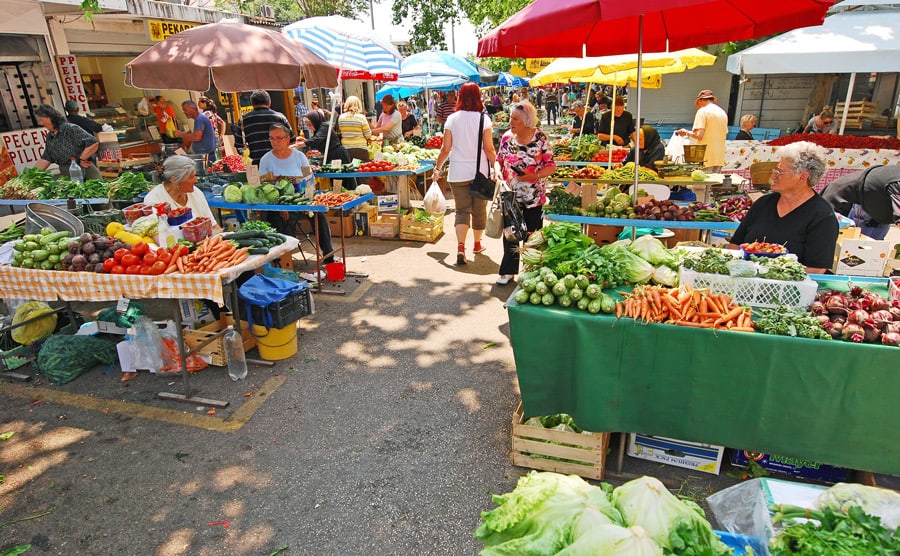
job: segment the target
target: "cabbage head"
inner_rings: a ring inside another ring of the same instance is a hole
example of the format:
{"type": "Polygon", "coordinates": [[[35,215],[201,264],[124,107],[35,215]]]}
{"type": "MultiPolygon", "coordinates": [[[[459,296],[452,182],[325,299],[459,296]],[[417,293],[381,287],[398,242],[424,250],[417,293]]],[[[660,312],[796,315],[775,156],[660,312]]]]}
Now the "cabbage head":
{"type": "Polygon", "coordinates": [[[37,301],[30,301],[23,304],[16,309],[13,319],[13,325],[50,313],[50,315],[11,330],[11,338],[18,343],[27,346],[52,334],[56,327],[58,318],[50,306],[45,303],[37,301]]]}
{"type": "Polygon", "coordinates": [[[660,240],[649,234],[646,234],[637,238],[630,244],[629,249],[643,259],[654,265],[670,264],[675,259],[672,254],[660,240]]]}
{"type": "Polygon", "coordinates": [[[266,203],[273,204],[277,201],[280,196],[280,192],[278,188],[274,185],[270,183],[266,183],[260,187],[261,196],[265,199],[266,203]]]}
{"type": "Polygon", "coordinates": [[[667,266],[661,265],[654,268],[653,274],[651,279],[655,284],[671,287],[677,287],[679,282],[679,276],[678,272],[667,266]]]}
{"type": "Polygon", "coordinates": [[[706,173],[701,170],[694,170],[691,175],[691,180],[700,182],[705,181],[708,177],[706,173]]]}
{"type": "Polygon", "coordinates": [[[601,524],[585,530],[575,537],[573,543],[558,553],[557,556],[663,556],[663,550],[649,536],[645,530],[638,526],[627,528],[612,524],[601,524]]]}
{"type": "Polygon", "coordinates": [[[732,550],[719,540],[701,508],[692,502],[679,500],[658,480],[651,477],[644,476],[619,486],[613,491],[612,498],[613,502],[624,518],[627,527],[641,526],[656,543],[666,550],[680,555],[692,548],[691,554],[705,554],[711,556],[723,556],[733,554],[732,550]]]}
{"type": "Polygon", "coordinates": [[[242,198],[243,203],[248,204],[264,204],[267,202],[265,198],[258,189],[257,187],[249,184],[245,184],[241,186],[242,198]]]}
{"type": "Polygon", "coordinates": [[[556,554],[570,543],[573,537],[573,530],[582,515],[588,512],[582,529],[608,523],[622,523],[622,518],[612,505],[603,489],[591,485],[576,475],[567,476],[555,473],[533,471],[520,478],[516,487],[512,492],[493,496],[493,501],[499,506],[491,511],[481,512],[482,522],[473,535],[486,545],[480,556],[539,556],[556,554]]]}
{"type": "Polygon", "coordinates": [[[223,191],[223,196],[226,201],[230,203],[241,203],[243,199],[241,189],[238,185],[233,184],[229,184],[223,191]]]}

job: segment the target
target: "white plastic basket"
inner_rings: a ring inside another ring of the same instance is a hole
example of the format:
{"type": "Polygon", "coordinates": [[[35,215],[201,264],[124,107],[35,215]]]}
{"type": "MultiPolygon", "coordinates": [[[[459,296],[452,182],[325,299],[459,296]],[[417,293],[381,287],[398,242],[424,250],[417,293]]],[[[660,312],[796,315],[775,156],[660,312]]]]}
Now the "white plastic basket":
{"type": "Polygon", "coordinates": [[[803,281],[786,281],[744,277],[733,277],[725,275],[701,273],[681,267],[680,272],[680,284],[702,289],[708,289],[713,293],[721,293],[729,295],[736,303],[749,306],[767,308],[773,308],[779,305],[796,308],[807,307],[814,301],[819,284],[808,277],[803,281]]]}

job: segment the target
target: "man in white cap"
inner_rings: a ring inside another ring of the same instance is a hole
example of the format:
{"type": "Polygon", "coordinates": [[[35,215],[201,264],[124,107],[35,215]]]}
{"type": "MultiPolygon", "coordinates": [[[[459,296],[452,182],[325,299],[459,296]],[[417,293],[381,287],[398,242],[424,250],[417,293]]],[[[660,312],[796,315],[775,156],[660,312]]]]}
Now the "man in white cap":
{"type": "Polygon", "coordinates": [[[712,90],[701,90],[694,103],[697,109],[692,130],[681,129],[677,132],[680,136],[689,138],[696,144],[707,145],[705,153],[704,166],[703,171],[710,173],[719,173],[724,165],[725,159],[725,147],[728,128],[728,118],[726,112],[716,104],[716,98],[712,90]]]}

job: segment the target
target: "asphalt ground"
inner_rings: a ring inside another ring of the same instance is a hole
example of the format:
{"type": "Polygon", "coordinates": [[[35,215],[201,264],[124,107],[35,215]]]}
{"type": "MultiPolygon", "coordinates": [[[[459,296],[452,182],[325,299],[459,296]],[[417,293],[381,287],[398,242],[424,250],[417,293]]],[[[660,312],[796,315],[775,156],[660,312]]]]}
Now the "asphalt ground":
{"type": "MultiPolygon", "coordinates": [[[[66,385],[55,387],[38,377],[28,384],[0,382],[0,433],[16,433],[0,444],[0,551],[31,543],[29,554],[83,555],[348,555],[475,555],[482,546],[472,537],[481,511],[492,509],[491,493],[508,492],[526,470],[509,464],[511,417],[519,397],[505,301],[514,286],[495,286],[501,241],[486,239],[487,251],[456,267],[452,214],[446,215],[445,233],[436,244],[363,238],[348,238],[348,271],[368,273],[365,279],[347,278],[345,296],[315,295],[316,314],[300,320],[298,355],[269,367],[251,366],[247,380],[232,383],[224,368],[211,367],[190,376],[191,395],[230,402],[211,416],[208,407],[158,399],[157,392],[183,392],[183,379],[142,374],[124,383],[117,368],[96,368],[66,385]]],[[[735,482],[726,463],[718,476],[626,458],[622,474],[608,478],[614,485],[644,473],[662,478],[676,493],[698,500],[735,482]]],[[[165,314],[166,304],[148,302],[149,311],[165,314]]],[[[85,304],[78,308],[88,314],[99,307],[85,304]]]]}

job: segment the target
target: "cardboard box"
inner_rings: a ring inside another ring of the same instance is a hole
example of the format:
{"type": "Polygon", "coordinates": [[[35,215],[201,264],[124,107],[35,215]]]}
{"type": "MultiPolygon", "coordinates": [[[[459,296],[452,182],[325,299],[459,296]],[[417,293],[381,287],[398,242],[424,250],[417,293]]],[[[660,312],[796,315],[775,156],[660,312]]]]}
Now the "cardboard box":
{"type": "MultiPolygon", "coordinates": [[[[674,228],[670,230],[674,233],[674,236],[663,239],[663,242],[670,248],[675,247],[679,242],[696,241],[700,241],[700,230],[692,229],[682,229],[674,228]]],[[[662,227],[665,227],[665,222],[661,222],[662,227]]]]}
{"type": "Polygon", "coordinates": [[[511,457],[513,465],[539,470],[568,474],[575,474],[585,478],[603,480],[608,445],[611,433],[577,433],[524,425],[523,405],[520,401],[513,415],[511,437],[512,446],[511,457]]]}
{"type": "Polygon", "coordinates": [[[846,239],[839,242],[836,247],[833,271],[835,275],[861,276],[882,276],[888,256],[892,248],[891,241],[864,240],[860,239],[846,239]]]}
{"type": "Polygon", "coordinates": [[[626,452],[629,456],[718,475],[720,470],[724,452],[724,446],[715,445],[685,441],[664,437],[630,433],[626,452]]]}
{"type": "Polygon", "coordinates": [[[355,235],[354,224],[354,216],[351,214],[346,214],[342,217],[340,211],[331,211],[327,213],[326,217],[332,237],[349,237],[355,235]]]}
{"type": "Polygon", "coordinates": [[[355,234],[358,236],[370,236],[370,223],[376,219],[378,215],[377,207],[371,206],[365,209],[359,210],[353,213],[355,228],[355,234]]]}
{"type": "Polygon", "coordinates": [[[389,195],[379,195],[376,197],[377,201],[377,211],[379,214],[386,213],[396,213],[399,209],[399,194],[391,194],[389,195]]]}
{"type": "Polygon", "coordinates": [[[779,456],[757,452],[742,450],[735,450],[731,460],[732,465],[745,468],[751,459],[763,468],[772,472],[828,483],[834,483],[846,480],[849,474],[850,469],[822,464],[809,460],[779,456]]]}
{"type": "Polygon", "coordinates": [[[370,236],[385,239],[392,239],[398,236],[400,228],[400,215],[383,214],[378,216],[375,220],[370,220],[369,227],[370,236]]]}
{"type": "Polygon", "coordinates": [[[587,235],[591,237],[599,247],[617,241],[618,235],[622,232],[623,228],[622,226],[590,225],[587,226],[587,235]]]}
{"type": "MultiPolygon", "coordinates": [[[[215,318],[208,306],[200,300],[182,299],[179,303],[183,323],[194,325],[195,328],[215,321],[215,318]]],[[[120,333],[124,334],[126,332],[109,332],[112,333],[120,333]]],[[[101,332],[104,332],[101,327],[101,332]]]]}
{"type": "Polygon", "coordinates": [[[104,321],[96,321],[97,332],[110,334],[125,335],[129,330],[124,328],[119,327],[114,324],[110,322],[104,321]]]}

